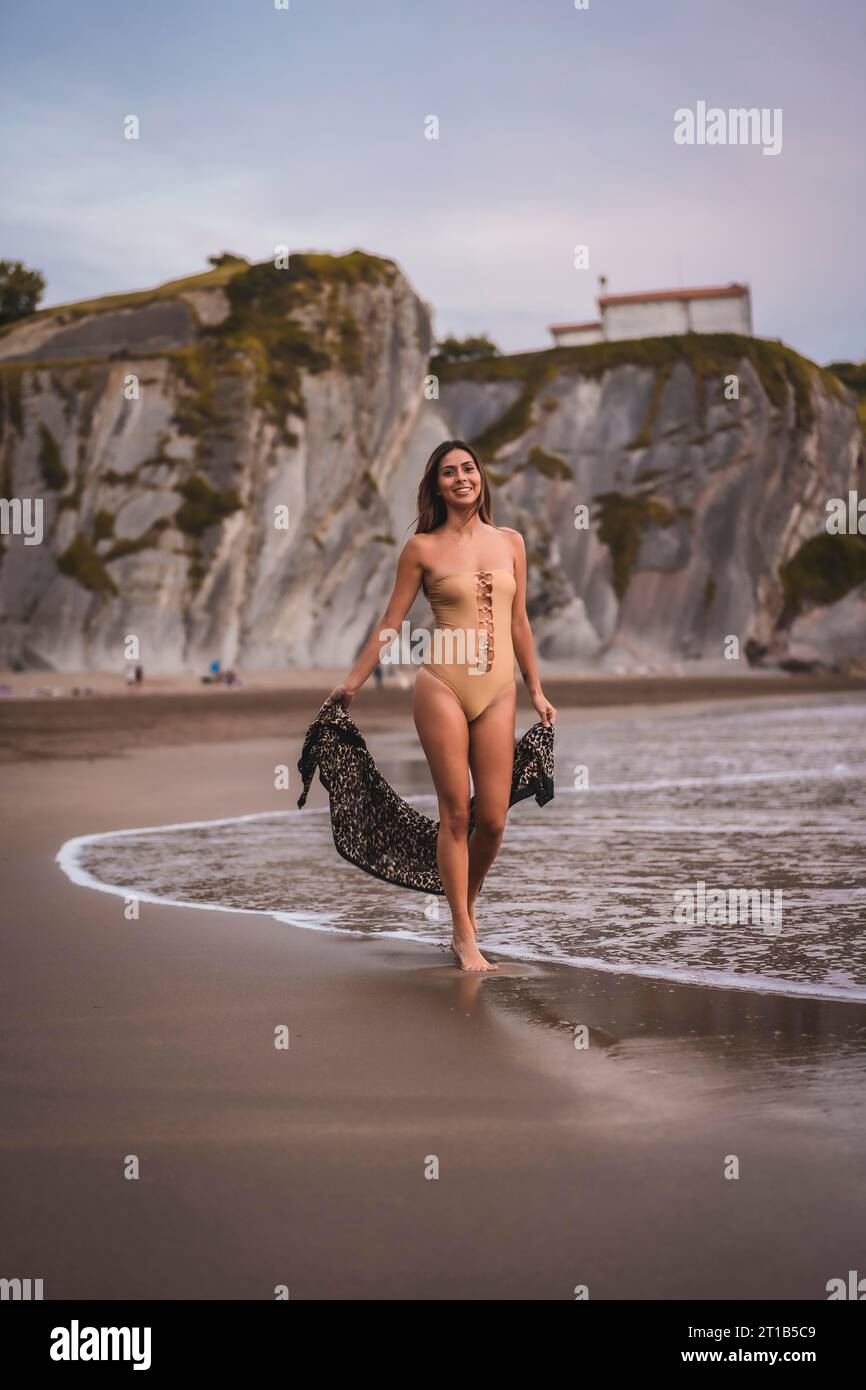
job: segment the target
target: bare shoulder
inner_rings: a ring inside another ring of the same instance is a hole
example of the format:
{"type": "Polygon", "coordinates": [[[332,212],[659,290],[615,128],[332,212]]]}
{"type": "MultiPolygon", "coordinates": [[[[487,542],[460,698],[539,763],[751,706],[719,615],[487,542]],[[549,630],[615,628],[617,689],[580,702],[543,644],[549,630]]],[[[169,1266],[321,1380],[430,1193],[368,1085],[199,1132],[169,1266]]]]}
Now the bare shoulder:
{"type": "Polygon", "coordinates": [[[425,535],[416,533],[409,538],[404,545],[400,555],[400,563],[423,564],[427,550],[425,542],[427,538],[425,535]]]}
{"type": "Polygon", "coordinates": [[[525,546],[523,538],[520,532],[512,528],[506,527],[498,527],[497,529],[506,537],[512,548],[515,558],[519,558],[525,555],[525,546]]]}

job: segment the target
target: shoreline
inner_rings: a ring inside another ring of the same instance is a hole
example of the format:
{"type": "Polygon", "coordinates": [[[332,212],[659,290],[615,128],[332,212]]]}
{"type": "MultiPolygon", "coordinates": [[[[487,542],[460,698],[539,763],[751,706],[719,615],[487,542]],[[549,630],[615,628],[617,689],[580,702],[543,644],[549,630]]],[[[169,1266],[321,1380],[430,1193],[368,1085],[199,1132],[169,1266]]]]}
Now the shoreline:
{"type": "MultiPolygon", "coordinates": [[[[132,827],[71,837],[59,849],[54,860],[74,886],[126,899],[137,898],[139,903],[196,911],[217,912],[267,918],[304,931],[365,940],[395,941],[428,948],[439,946],[434,935],[406,931],[369,931],[358,928],[332,927],[303,919],[304,914],[235,907],[222,903],[166,898],[130,886],[99,880],[81,865],[78,850],[87,843],[128,835],[231,824],[282,815],[327,814],[327,805],[282,811],[264,811],[207,820],[132,827]]],[[[511,965],[535,965],[556,970],[583,970],[692,988],[855,1005],[866,1005],[866,986],[860,996],[844,990],[801,985],[779,978],[721,973],[717,976],[692,974],[682,970],[661,970],[588,958],[571,959],[496,948],[490,958],[511,965]]],[[[406,797],[410,802],[433,797],[430,793],[406,797]]]]}

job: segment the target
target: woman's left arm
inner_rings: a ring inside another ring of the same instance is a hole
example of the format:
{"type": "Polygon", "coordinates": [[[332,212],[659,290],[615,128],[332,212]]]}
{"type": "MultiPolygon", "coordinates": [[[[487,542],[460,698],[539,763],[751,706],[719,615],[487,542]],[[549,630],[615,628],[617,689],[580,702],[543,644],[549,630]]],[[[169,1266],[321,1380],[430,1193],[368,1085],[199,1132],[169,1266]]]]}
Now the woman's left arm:
{"type": "Polygon", "coordinates": [[[525,545],[521,535],[510,528],[500,528],[509,534],[514,554],[514,571],[516,587],[512,611],[512,643],[522,677],[529,693],[533,705],[544,725],[554,725],[557,711],[543,695],[530,624],[526,610],[526,562],[525,545]]]}

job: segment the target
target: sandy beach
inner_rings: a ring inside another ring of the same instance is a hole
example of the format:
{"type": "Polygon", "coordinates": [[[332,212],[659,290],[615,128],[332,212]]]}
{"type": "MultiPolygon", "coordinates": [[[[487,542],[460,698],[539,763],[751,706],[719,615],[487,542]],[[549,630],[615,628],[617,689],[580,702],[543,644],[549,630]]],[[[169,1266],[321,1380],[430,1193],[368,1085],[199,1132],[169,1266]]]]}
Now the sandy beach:
{"type": "MultiPolygon", "coordinates": [[[[218,692],[206,718],[186,707],[194,694],[3,703],[4,782],[9,820],[4,842],[2,1183],[9,1195],[2,1243],[10,1271],[44,1279],[46,1299],[269,1299],[285,1283],[293,1299],[572,1299],[583,1284],[593,1299],[824,1299],[827,1280],[862,1265],[865,1011],[860,1005],[688,986],[612,973],[503,961],[500,975],[482,980],[462,976],[434,946],[299,930],[262,915],[142,905],[139,921],[125,920],[123,898],[74,886],[54,861],[69,837],[105,830],[284,809],[299,789],[274,790],[273,766],[296,763],[301,735],[315,706],[310,693],[218,692]],[[128,1155],[140,1160],[138,1181],[123,1178],[128,1155]],[[723,1176],[730,1154],[741,1161],[739,1181],[723,1176]],[[289,1028],[289,1049],[275,1050],[274,1031],[289,1028]],[[575,1049],[575,1028],[588,1028],[589,1047],[575,1049]]],[[[363,692],[352,710],[365,734],[407,719],[406,694],[363,692]]],[[[561,719],[617,719],[617,707],[572,708],[561,719]]]]}
{"type": "MultiPolygon", "coordinates": [[[[301,735],[323,700],[346,673],[337,668],[254,673],[237,689],[204,684],[192,674],[148,678],[141,687],[126,688],[120,675],[105,673],[53,674],[5,673],[0,683],[9,693],[0,702],[0,761],[27,758],[90,758],[133,748],[301,735]],[[38,689],[55,694],[33,695],[38,689]]],[[[554,671],[545,673],[545,692],[559,710],[604,710],[610,707],[653,707],[677,704],[866,691],[866,675],[752,673],[676,676],[584,677],[565,676],[554,671]]],[[[351,710],[369,731],[411,725],[412,689],[408,675],[402,684],[390,681],[377,691],[372,681],[358,693],[351,710]]],[[[525,689],[518,683],[518,721],[532,722],[534,715],[525,689]]]]}

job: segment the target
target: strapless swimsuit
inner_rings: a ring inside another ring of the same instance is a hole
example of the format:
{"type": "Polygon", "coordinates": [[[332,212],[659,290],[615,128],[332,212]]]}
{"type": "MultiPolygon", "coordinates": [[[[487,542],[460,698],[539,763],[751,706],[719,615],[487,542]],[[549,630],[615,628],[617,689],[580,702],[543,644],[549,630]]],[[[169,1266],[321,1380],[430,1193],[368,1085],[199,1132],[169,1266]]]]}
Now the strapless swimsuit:
{"type": "Polygon", "coordinates": [[[431,659],[423,663],[425,668],[451,688],[459,700],[469,723],[478,717],[497,695],[514,683],[514,655],[511,632],[512,606],[517,584],[509,568],[460,572],[444,576],[431,585],[427,594],[436,622],[436,630],[433,634],[431,659]]]}

